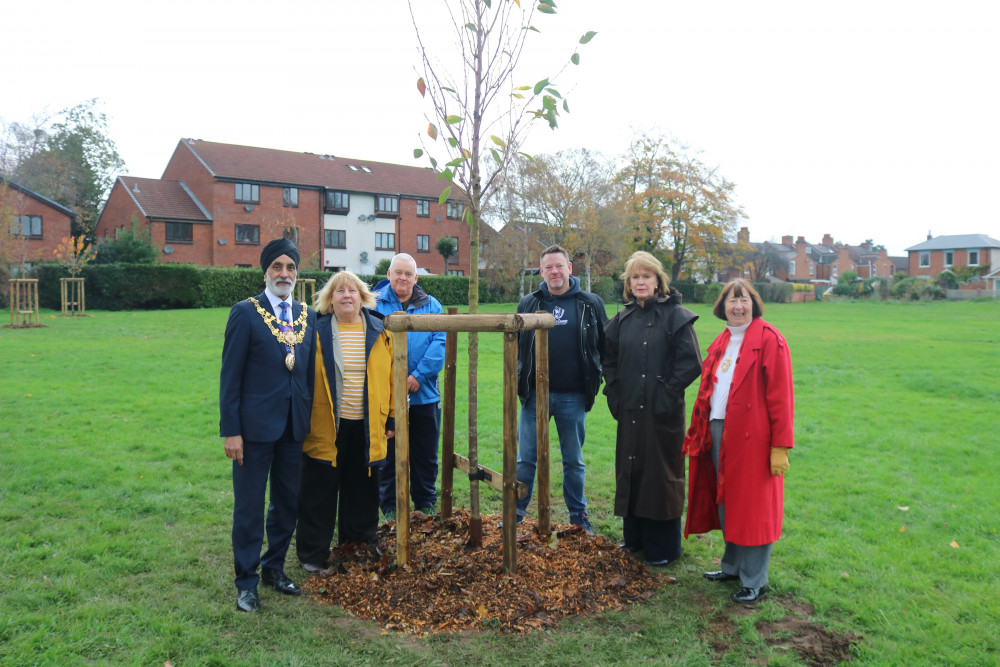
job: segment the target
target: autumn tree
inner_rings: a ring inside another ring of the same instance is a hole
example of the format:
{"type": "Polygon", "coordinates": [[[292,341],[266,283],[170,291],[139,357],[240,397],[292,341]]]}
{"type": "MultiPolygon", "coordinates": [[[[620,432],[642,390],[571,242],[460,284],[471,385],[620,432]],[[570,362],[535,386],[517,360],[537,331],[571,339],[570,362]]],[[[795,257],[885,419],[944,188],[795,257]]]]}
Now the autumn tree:
{"type": "Polygon", "coordinates": [[[94,98],[59,113],[54,120],[36,116],[30,124],[12,123],[6,126],[0,141],[0,168],[11,180],[78,212],[73,233],[91,236],[99,215],[101,206],[117,176],[126,168],[110,135],[106,114],[97,110],[98,100],[94,98]]]}
{"type": "MultiPolygon", "coordinates": [[[[464,217],[470,228],[469,313],[478,313],[480,228],[484,207],[496,193],[511,162],[522,149],[527,132],[535,120],[542,120],[551,128],[557,128],[560,110],[569,112],[568,104],[554,85],[558,74],[538,79],[532,85],[520,85],[515,79],[530,34],[540,32],[533,22],[538,14],[556,14],[553,0],[443,0],[439,5],[423,0],[419,3],[408,3],[416,35],[421,73],[416,87],[427,103],[427,140],[414,153],[418,158],[426,151],[433,166],[448,184],[440,196],[440,204],[451,198],[465,201],[464,217]],[[454,39],[455,52],[435,53],[431,48],[441,40],[432,35],[431,25],[447,27],[454,39]],[[436,16],[430,15],[435,7],[443,10],[436,16]],[[424,14],[418,20],[416,6],[424,14]]],[[[478,369],[478,335],[469,333],[469,427],[470,459],[475,459],[477,436],[475,417],[477,411],[476,380],[478,369]]],[[[473,521],[480,525],[477,486],[474,482],[471,506],[473,521]]],[[[579,52],[573,52],[567,63],[579,64],[579,52]]],[[[580,39],[581,45],[590,41],[595,33],[589,32],[580,39]]]]}
{"type": "Polygon", "coordinates": [[[634,140],[616,177],[619,199],[625,211],[632,230],[632,241],[635,249],[666,253],[672,279],[676,280],[682,273],[691,274],[708,272],[715,263],[710,254],[733,237],[738,223],[744,216],[742,209],[734,202],[735,185],[718,174],[717,168],[710,168],[682,147],[663,138],[644,135],[634,140]]]}
{"type": "Polygon", "coordinates": [[[591,279],[595,270],[603,274],[611,266],[618,266],[624,260],[627,232],[620,210],[614,204],[612,182],[613,166],[599,154],[585,149],[575,149],[518,161],[517,168],[521,175],[520,189],[521,213],[525,220],[550,226],[554,241],[568,249],[573,259],[583,262],[581,274],[585,289],[591,290],[591,279]]]}

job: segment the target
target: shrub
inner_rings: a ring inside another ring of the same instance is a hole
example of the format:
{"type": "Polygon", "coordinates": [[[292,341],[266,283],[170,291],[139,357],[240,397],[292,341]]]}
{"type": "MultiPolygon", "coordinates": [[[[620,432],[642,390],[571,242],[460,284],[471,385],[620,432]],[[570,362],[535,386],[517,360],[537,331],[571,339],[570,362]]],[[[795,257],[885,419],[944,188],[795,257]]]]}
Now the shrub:
{"type": "Polygon", "coordinates": [[[722,290],[722,285],[716,281],[707,285],[704,296],[705,303],[714,304],[718,299],[722,290]]]}
{"type": "Polygon", "coordinates": [[[793,292],[793,288],[790,283],[768,282],[755,282],[753,285],[760,295],[764,302],[787,303],[791,301],[793,292]]]}

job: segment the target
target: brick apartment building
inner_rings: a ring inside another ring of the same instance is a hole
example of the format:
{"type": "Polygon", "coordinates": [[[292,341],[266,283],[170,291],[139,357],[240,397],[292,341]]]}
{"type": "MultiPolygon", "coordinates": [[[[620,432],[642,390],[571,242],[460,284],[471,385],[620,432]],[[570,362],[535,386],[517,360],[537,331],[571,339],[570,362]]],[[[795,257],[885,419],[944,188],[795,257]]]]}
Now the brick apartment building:
{"type": "Polygon", "coordinates": [[[71,235],[76,212],[12,181],[0,178],[0,216],[3,220],[3,247],[8,260],[15,264],[23,261],[27,264],[54,260],[54,252],[63,239],[71,235]]]}
{"type": "Polygon", "coordinates": [[[462,219],[464,205],[453,198],[440,205],[437,200],[447,184],[431,169],[314,154],[184,139],[180,140],[160,179],[120,176],[116,181],[96,226],[96,238],[112,238],[135,223],[137,229],[150,232],[154,243],[161,248],[161,261],[216,266],[256,266],[261,246],[282,235],[295,240],[300,250],[302,267],[370,273],[379,261],[401,251],[412,254],[427,273],[469,275],[469,227],[462,219]],[[435,245],[442,236],[456,239],[459,251],[445,264],[435,245]]]}

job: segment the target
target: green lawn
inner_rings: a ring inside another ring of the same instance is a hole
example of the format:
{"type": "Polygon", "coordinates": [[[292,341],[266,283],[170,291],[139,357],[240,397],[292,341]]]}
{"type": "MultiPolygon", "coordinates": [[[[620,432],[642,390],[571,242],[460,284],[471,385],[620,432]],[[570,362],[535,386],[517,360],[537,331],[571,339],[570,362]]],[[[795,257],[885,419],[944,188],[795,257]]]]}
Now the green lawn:
{"type": "MultiPolygon", "coordinates": [[[[247,616],[235,612],[229,532],[232,506],[230,468],[217,435],[218,373],[226,311],[93,312],[91,317],[70,320],[43,311],[44,329],[0,330],[0,355],[4,369],[0,400],[0,665],[133,664],[216,665],[417,664],[747,664],[808,665],[783,643],[765,643],[757,624],[780,617],[791,602],[813,609],[810,620],[832,631],[864,636],[853,651],[860,664],[990,665],[1000,663],[1000,539],[998,535],[1000,443],[1000,303],[857,303],[768,305],[766,315],[789,339],[795,372],[797,442],[786,484],[785,535],[775,547],[771,573],[772,597],[749,615],[733,615],[726,588],[699,577],[722,552],[719,533],[687,541],[684,558],[664,570],[678,580],[645,605],[591,619],[573,619],[554,631],[510,637],[493,634],[416,638],[392,634],[333,609],[262,590],[263,613],[247,616]],[[719,646],[720,619],[729,619],[730,633],[719,646]]],[[[620,521],[612,515],[614,425],[601,398],[587,421],[588,494],[595,529],[613,539],[620,536],[620,521]]],[[[480,334],[480,443],[482,464],[500,469],[501,336],[480,334]]],[[[558,448],[553,446],[554,519],[565,522],[558,448]]],[[[723,325],[698,303],[700,341],[705,348],[723,325]]],[[[459,353],[459,453],[465,446],[464,344],[459,353]]],[[[485,490],[484,511],[499,511],[499,494],[485,490]]],[[[455,504],[468,506],[467,486],[457,485],[455,504]]],[[[291,555],[287,570],[294,579],[305,576],[291,555]]]]}

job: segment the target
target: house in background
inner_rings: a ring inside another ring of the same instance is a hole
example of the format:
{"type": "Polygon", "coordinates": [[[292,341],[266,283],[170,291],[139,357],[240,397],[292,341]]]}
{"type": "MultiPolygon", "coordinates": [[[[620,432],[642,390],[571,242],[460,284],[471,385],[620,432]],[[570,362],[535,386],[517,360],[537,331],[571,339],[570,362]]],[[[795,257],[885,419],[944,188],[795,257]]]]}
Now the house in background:
{"type": "Polygon", "coordinates": [[[434,274],[469,274],[469,226],[463,221],[464,203],[453,198],[440,205],[437,201],[447,184],[431,169],[314,154],[184,139],[180,140],[157,187],[154,180],[120,177],[98,222],[95,236],[110,239],[116,231],[130,226],[133,213],[150,229],[155,243],[162,246],[161,261],[220,266],[257,266],[260,248],[269,241],[283,236],[295,240],[300,250],[302,267],[371,273],[378,262],[402,251],[415,256],[419,268],[434,274]],[[453,237],[458,243],[458,257],[452,257],[447,266],[435,246],[441,237],[453,237]],[[142,195],[147,187],[151,193],[147,200],[142,195]]]}
{"type": "MultiPolygon", "coordinates": [[[[929,233],[926,241],[907,248],[909,272],[911,276],[935,277],[944,270],[963,266],[971,268],[986,267],[988,276],[1000,271],[1000,240],[981,234],[949,235],[934,237],[929,233]]],[[[991,289],[985,286],[990,277],[962,287],[977,289],[991,289]]]]}
{"type": "MultiPolygon", "coordinates": [[[[804,236],[784,235],[780,243],[766,242],[751,242],[748,227],[742,227],[737,234],[737,242],[751,248],[758,261],[750,261],[755,267],[748,273],[763,272],[762,276],[750,275],[757,280],[765,279],[823,285],[835,284],[844,272],[853,271],[861,278],[894,276],[897,270],[897,262],[889,256],[884,248],[875,246],[868,242],[855,246],[836,242],[828,232],[819,244],[812,244],[806,241],[804,236]]],[[[731,279],[748,271],[728,271],[726,278],[731,279]]]]}
{"type": "Polygon", "coordinates": [[[0,224],[4,225],[0,231],[3,235],[3,249],[7,259],[13,263],[24,262],[28,265],[41,261],[53,261],[54,252],[63,239],[71,236],[73,224],[77,215],[74,211],[14,182],[0,177],[0,224]]]}

